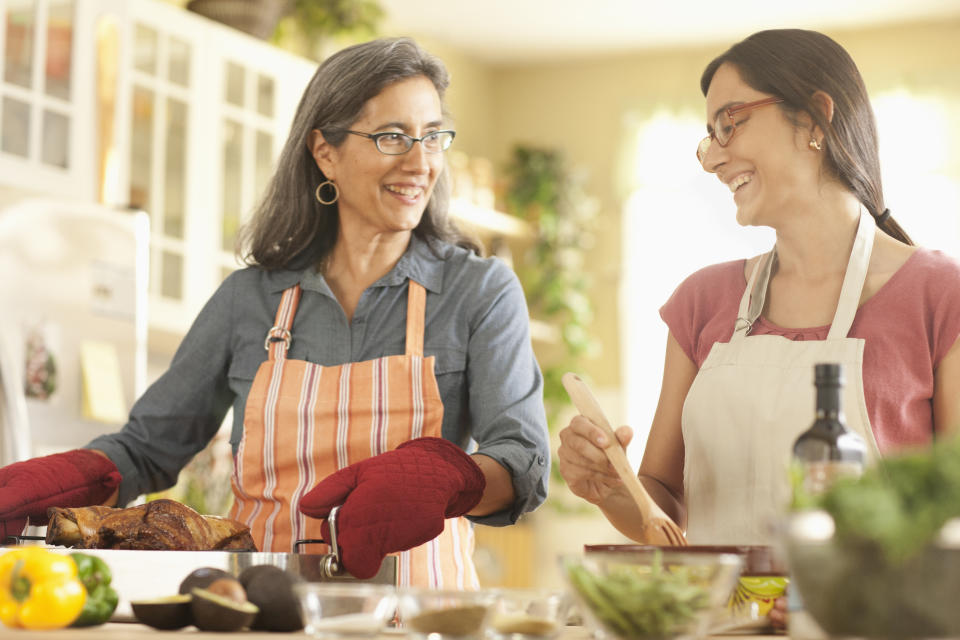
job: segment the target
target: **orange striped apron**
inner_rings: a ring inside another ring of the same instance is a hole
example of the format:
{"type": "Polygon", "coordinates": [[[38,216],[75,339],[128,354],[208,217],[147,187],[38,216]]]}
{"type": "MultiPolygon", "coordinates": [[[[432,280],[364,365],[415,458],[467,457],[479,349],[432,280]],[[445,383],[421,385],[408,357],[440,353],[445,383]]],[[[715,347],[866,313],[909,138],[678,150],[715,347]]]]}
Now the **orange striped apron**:
{"type": "MultiPolygon", "coordinates": [[[[299,284],[284,291],[274,325],[266,336],[265,347],[270,354],[257,371],[246,404],[243,435],[236,456],[232,482],[235,501],[229,516],[248,525],[260,551],[291,552],[296,539],[320,539],[321,520],[305,517],[298,509],[300,498],[326,476],[355,462],[392,450],[407,440],[425,436],[441,437],[443,407],[434,373],[434,357],[423,358],[426,292],[422,284],[409,280],[405,354],[327,367],[285,357],[292,339],[290,332],[301,294],[299,284]]],[[[398,585],[464,589],[480,588],[472,558],[474,542],[471,524],[463,518],[448,519],[440,536],[414,549],[398,553],[398,585]]]]}

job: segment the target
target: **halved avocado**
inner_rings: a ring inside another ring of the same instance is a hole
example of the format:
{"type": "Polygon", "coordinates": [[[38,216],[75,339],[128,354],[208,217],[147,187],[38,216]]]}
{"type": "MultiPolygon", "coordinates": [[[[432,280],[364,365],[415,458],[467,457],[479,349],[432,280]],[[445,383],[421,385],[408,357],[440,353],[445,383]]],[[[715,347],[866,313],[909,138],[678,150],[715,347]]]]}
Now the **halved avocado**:
{"type": "Polygon", "coordinates": [[[192,592],[191,608],[193,620],[193,624],[203,631],[236,631],[250,626],[256,617],[259,610],[257,606],[249,602],[238,602],[211,592],[205,589],[195,588],[192,592]]]}
{"type": "Polygon", "coordinates": [[[178,589],[180,594],[190,594],[194,588],[207,588],[213,581],[223,578],[233,578],[231,574],[224,570],[212,567],[201,567],[194,570],[183,579],[178,589]]]}
{"type": "Polygon", "coordinates": [[[191,606],[192,596],[188,594],[180,594],[160,598],[131,602],[131,606],[136,619],[141,623],[160,630],[176,630],[192,624],[192,610],[191,606]]]}

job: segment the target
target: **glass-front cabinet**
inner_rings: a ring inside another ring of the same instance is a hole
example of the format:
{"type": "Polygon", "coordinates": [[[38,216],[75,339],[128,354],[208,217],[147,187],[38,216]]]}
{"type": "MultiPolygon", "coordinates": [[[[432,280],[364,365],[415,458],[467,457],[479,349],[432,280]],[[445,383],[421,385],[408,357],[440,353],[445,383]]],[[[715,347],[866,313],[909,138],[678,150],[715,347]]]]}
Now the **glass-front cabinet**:
{"type": "Polygon", "coordinates": [[[237,231],[253,208],[273,170],[300,95],[317,65],[171,4],[148,0],[0,0],[0,46],[4,53],[0,66],[0,188],[21,195],[45,195],[147,211],[151,222],[150,291],[151,349],[171,350],[217,285],[238,265],[233,252],[237,231]]]}
{"type": "MultiPolygon", "coordinates": [[[[271,174],[300,95],[316,67],[314,62],[298,58],[256,39],[176,7],[147,0],[124,2],[115,36],[107,16],[99,18],[98,58],[102,77],[116,76],[115,140],[103,144],[105,199],[148,211],[151,218],[151,330],[155,341],[178,340],[209,296],[226,275],[239,266],[233,254],[238,229],[247,219],[271,174]],[[132,55],[112,56],[114,37],[132,55]],[[111,147],[120,160],[116,173],[109,170],[111,147]],[[109,71],[110,61],[115,60],[115,71],[109,71]]],[[[109,103],[100,103],[101,118],[110,114],[109,103]]]]}

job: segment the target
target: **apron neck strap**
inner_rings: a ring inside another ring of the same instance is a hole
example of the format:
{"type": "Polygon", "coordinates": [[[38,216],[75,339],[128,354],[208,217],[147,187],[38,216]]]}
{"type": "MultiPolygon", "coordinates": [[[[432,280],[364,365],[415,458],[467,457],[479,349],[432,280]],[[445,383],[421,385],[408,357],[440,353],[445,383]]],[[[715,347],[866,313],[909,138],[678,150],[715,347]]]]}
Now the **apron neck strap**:
{"type": "Polygon", "coordinates": [[[736,342],[744,338],[750,330],[754,322],[761,312],[764,304],[765,293],[776,257],[775,247],[773,250],[759,258],[753,268],[740,303],[734,333],[730,342],[736,342]]]}
{"type": "MultiPolygon", "coordinates": [[[[872,217],[861,208],[857,231],[845,274],[838,304],[827,338],[832,339],[844,338],[848,335],[860,301],[874,242],[875,230],[872,217]]],[[[754,268],[740,303],[735,329],[730,342],[736,342],[744,338],[762,312],[770,280],[777,257],[775,248],[760,258],[754,268]]]]}
{"type": "Polygon", "coordinates": [[[875,225],[871,216],[861,206],[858,227],[842,286],[837,310],[832,324],[827,339],[834,339],[846,337],[851,327],[858,308],[868,269],[875,237],[875,225]]]}
{"type": "Polygon", "coordinates": [[[423,353],[425,325],[425,313],[426,291],[423,285],[411,279],[408,282],[407,320],[406,331],[406,356],[414,355],[422,357],[423,353]]]}
{"type": "Polygon", "coordinates": [[[274,325],[268,332],[264,344],[265,348],[268,352],[268,359],[272,361],[285,358],[292,340],[290,331],[302,291],[300,285],[297,284],[283,291],[281,302],[277,310],[274,325]]]}

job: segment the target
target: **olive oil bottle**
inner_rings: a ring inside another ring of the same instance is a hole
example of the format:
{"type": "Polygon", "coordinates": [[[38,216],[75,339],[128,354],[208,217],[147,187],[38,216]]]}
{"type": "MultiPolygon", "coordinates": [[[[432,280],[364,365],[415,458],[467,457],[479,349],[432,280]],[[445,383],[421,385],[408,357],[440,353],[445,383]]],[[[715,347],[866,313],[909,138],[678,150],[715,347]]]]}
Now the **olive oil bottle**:
{"type": "Polygon", "coordinates": [[[840,476],[860,476],[865,464],[866,446],[862,437],[846,428],[842,404],[842,390],[844,382],[842,364],[815,364],[814,379],[816,390],[816,414],[812,425],[798,437],[793,446],[793,456],[802,478],[802,490],[806,495],[815,496],[825,491],[840,476]]]}
{"type": "MultiPolygon", "coordinates": [[[[800,476],[794,478],[794,506],[800,506],[812,497],[822,493],[841,476],[858,476],[863,472],[866,454],[866,444],[860,436],[846,427],[842,404],[842,393],[844,381],[842,364],[827,363],[814,365],[814,381],[816,388],[816,413],[812,425],[798,437],[793,446],[794,471],[800,476]]],[[[797,588],[788,588],[788,632],[791,639],[798,640],[824,640],[828,637],[806,610],[797,588]]]]}

